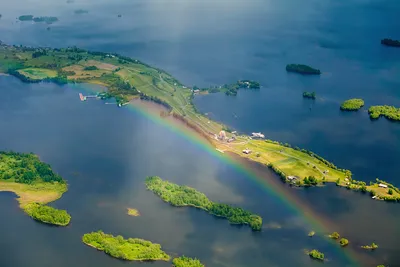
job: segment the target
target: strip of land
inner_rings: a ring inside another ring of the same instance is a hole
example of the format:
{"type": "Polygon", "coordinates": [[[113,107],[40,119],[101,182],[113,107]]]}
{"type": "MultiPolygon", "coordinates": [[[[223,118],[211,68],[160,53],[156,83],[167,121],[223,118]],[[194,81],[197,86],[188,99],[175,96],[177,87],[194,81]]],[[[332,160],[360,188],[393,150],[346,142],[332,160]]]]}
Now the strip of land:
{"type": "Polygon", "coordinates": [[[208,199],[206,195],[193,188],[186,186],[182,186],[163,180],[159,177],[156,176],[146,177],[146,187],[157,195],[166,202],[178,207],[189,206],[204,210],[215,216],[227,218],[231,224],[248,225],[255,231],[260,231],[262,226],[262,219],[261,217],[250,212],[237,207],[233,207],[229,205],[212,202],[212,201],[208,199]]]}
{"type": "Polygon", "coordinates": [[[60,210],[44,205],[59,199],[67,190],[67,184],[61,177],[53,172],[48,164],[41,162],[37,156],[33,154],[27,154],[11,152],[0,152],[0,192],[3,191],[13,192],[17,195],[20,206],[28,215],[39,222],[61,226],[65,226],[69,224],[71,217],[65,210],[60,210]]]}
{"type": "Polygon", "coordinates": [[[82,238],[83,243],[98,250],[103,251],[107,254],[115,258],[131,261],[169,261],[171,257],[161,249],[161,245],[153,243],[149,241],[141,239],[135,238],[124,239],[122,236],[114,236],[110,234],[106,234],[101,231],[97,231],[99,232],[94,232],[85,234],[82,238]]]}
{"type": "MultiPolygon", "coordinates": [[[[221,152],[231,152],[268,166],[283,178],[282,180],[297,186],[313,186],[331,182],[349,189],[364,192],[370,192],[374,198],[391,201],[400,201],[400,191],[396,187],[382,181],[378,181],[368,185],[364,182],[354,180],[350,171],[339,168],[312,152],[298,148],[293,148],[289,145],[267,140],[259,140],[243,135],[237,135],[224,125],[211,120],[198,112],[192,101],[193,96],[203,90],[187,87],[165,71],[152,67],[138,60],[112,53],[89,51],[75,47],[57,49],[47,48],[36,48],[20,46],[12,46],[1,43],[0,48],[0,72],[12,75],[26,82],[54,82],[59,84],[74,83],[86,83],[99,84],[109,88],[104,92],[97,95],[104,99],[114,97],[120,106],[136,98],[153,101],[162,105],[167,108],[166,116],[170,115],[180,121],[206,139],[221,152]]],[[[243,80],[227,85],[216,88],[209,88],[203,91],[220,91],[230,94],[236,94],[240,88],[258,89],[260,86],[256,81],[243,80]]],[[[303,72],[309,74],[319,74],[320,71],[304,65],[288,64],[288,71],[303,72]]],[[[396,119],[398,111],[391,109],[383,114],[381,108],[378,116],[385,115],[392,119],[396,119]]],[[[376,116],[377,112],[370,112],[371,116],[376,116]]]]}

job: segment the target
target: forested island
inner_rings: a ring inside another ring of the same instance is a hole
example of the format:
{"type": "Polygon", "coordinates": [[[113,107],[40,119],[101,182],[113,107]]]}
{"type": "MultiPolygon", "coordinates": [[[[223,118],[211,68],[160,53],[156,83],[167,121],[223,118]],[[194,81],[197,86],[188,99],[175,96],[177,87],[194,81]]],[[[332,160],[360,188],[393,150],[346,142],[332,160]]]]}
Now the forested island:
{"type": "Polygon", "coordinates": [[[89,11],[84,9],[77,9],[79,10],[75,10],[74,13],[79,15],[80,14],[85,14],[89,13],[89,11]]]}
{"type": "Polygon", "coordinates": [[[395,47],[400,47],[400,42],[399,40],[395,40],[387,38],[381,40],[381,44],[388,46],[395,47]]]}
{"type": "Polygon", "coordinates": [[[316,99],[316,93],[314,92],[305,92],[307,91],[303,92],[303,98],[316,99]]]}
{"type": "Polygon", "coordinates": [[[363,99],[359,99],[355,98],[353,99],[349,99],[345,101],[341,104],[340,109],[346,111],[356,111],[360,109],[360,108],[364,106],[364,101],[363,99]]]}
{"type": "Polygon", "coordinates": [[[286,71],[288,72],[292,72],[299,73],[305,75],[320,75],[321,73],[322,72],[318,69],[313,68],[309,66],[301,64],[288,64],[286,67],[286,71]]]}
{"type": "Polygon", "coordinates": [[[107,254],[115,258],[131,261],[157,261],[155,260],[169,261],[171,257],[161,249],[161,245],[153,243],[149,241],[141,239],[135,238],[124,239],[122,236],[114,236],[110,234],[106,234],[101,231],[97,231],[99,232],[94,232],[85,234],[82,238],[83,243],[89,246],[105,252],[107,254]]]}
{"type": "Polygon", "coordinates": [[[22,15],[17,18],[21,21],[27,21],[40,22],[44,22],[48,24],[51,24],[58,21],[58,19],[57,17],[47,16],[35,17],[32,15],[22,15]]]}
{"type": "Polygon", "coordinates": [[[8,191],[13,192],[19,196],[18,200],[22,209],[30,216],[34,219],[41,222],[54,225],[65,226],[69,224],[71,217],[65,210],[60,210],[44,205],[61,197],[63,193],[67,191],[67,184],[60,176],[54,173],[49,165],[40,161],[37,155],[12,152],[3,152],[0,152],[0,191],[8,191]]]}
{"type": "Polygon", "coordinates": [[[193,259],[188,257],[182,256],[183,257],[175,258],[173,260],[173,266],[176,267],[206,267],[197,259],[193,259]]]}
{"type": "Polygon", "coordinates": [[[220,217],[227,218],[231,224],[242,224],[249,225],[254,231],[260,231],[262,226],[262,219],[261,217],[241,208],[231,206],[226,204],[216,203],[208,199],[206,195],[188,186],[182,186],[163,180],[159,177],[155,176],[147,177],[145,182],[147,189],[153,192],[166,202],[178,207],[189,206],[205,210],[211,214],[220,217]]]}
{"type": "Polygon", "coordinates": [[[383,105],[381,106],[372,106],[368,109],[368,113],[369,113],[371,119],[377,119],[382,116],[390,120],[395,121],[400,121],[400,108],[397,108],[393,106],[383,105]]]}
{"type": "MultiPolygon", "coordinates": [[[[61,48],[37,48],[22,46],[11,46],[0,42],[0,72],[12,75],[24,82],[53,82],[62,85],[68,83],[87,83],[103,85],[108,90],[97,94],[103,99],[114,97],[118,103],[123,104],[135,98],[156,102],[166,107],[165,116],[170,116],[184,124],[222,152],[231,152],[267,166],[279,175],[283,181],[298,186],[317,186],[329,182],[353,190],[370,193],[376,199],[392,201],[400,201],[400,194],[398,189],[392,185],[392,195],[388,190],[378,186],[380,182],[374,182],[368,185],[364,182],[354,180],[350,171],[337,167],[332,163],[310,151],[279,142],[268,140],[253,139],[245,135],[236,135],[230,130],[223,139],[217,138],[219,131],[230,128],[213,120],[198,112],[193,102],[196,92],[202,92],[198,89],[187,87],[165,71],[150,66],[138,60],[113,53],[90,51],[75,47],[61,48]]],[[[231,87],[235,90],[227,90],[230,86],[215,87],[216,92],[221,89],[234,92],[239,88],[257,89],[260,85],[256,82],[248,80],[240,80],[231,87]]]]}
{"type": "Polygon", "coordinates": [[[308,254],[312,259],[321,260],[319,261],[324,261],[325,257],[323,253],[315,249],[314,249],[310,251],[309,250],[308,254]]]}

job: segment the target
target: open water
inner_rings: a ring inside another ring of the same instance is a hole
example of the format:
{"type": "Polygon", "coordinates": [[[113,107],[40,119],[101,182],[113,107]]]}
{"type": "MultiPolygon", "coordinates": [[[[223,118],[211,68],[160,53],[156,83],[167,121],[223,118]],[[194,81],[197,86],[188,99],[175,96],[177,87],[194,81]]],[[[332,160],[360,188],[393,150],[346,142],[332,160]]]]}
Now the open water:
{"type": "MultiPolygon", "coordinates": [[[[304,249],[317,248],[325,253],[330,266],[375,266],[379,264],[399,267],[400,205],[371,201],[369,197],[332,186],[298,190],[280,184],[276,176],[264,168],[240,159],[230,164],[181,135],[137,112],[96,101],[80,102],[76,93],[90,89],[49,84],[24,84],[12,77],[0,76],[0,148],[38,154],[69,182],[70,190],[52,205],[69,210],[73,222],[68,228],[56,228],[38,224],[22,213],[12,194],[0,193],[0,266],[10,267],[150,265],[152,263],[129,263],[116,260],[83,245],[79,239],[84,233],[101,229],[106,232],[147,239],[160,244],[169,254],[197,257],[208,266],[319,266],[304,254],[304,249]],[[175,182],[192,186],[207,194],[211,199],[241,206],[263,215],[265,227],[261,233],[252,233],[247,227],[236,227],[197,210],[170,207],[144,188],[143,181],[147,175],[157,175],[175,182]],[[350,240],[350,246],[343,249],[322,236],[332,231],[338,231],[350,240]],[[360,250],[359,245],[377,242],[380,248],[372,253],[360,250]],[[127,207],[137,208],[143,216],[131,218],[125,214],[127,207]],[[254,181],[250,173],[236,168],[239,163],[269,185],[254,181]],[[316,227],[321,229],[315,238],[307,238],[307,232],[316,227]]],[[[343,168],[352,170],[357,179],[368,180],[379,177],[399,186],[397,162],[400,154],[399,137],[400,125],[383,119],[371,123],[365,110],[354,113],[340,113],[339,108],[341,101],[353,97],[364,97],[367,106],[378,104],[400,105],[400,50],[380,46],[380,39],[387,37],[399,39],[400,22],[396,19],[400,9],[399,1],[354,0],[341,3],[334,1],[182,1],[155,0],[151,1],[76,1],[70,4],[63,1],[16,0],[0,3],[0,40],[10,44],[59,47],[72,45],[95,50],[115,52],[134,57],[164,69],[188,85],[218,85],[242,79],[256,79],[264,86],[260,91],[241,91],[236,98],[219,94],[197,97],[195,101],[200,110],[242,132],[262,131],[270,139],[286,142],[312,150],[343,168]],[[303,63],[320,68],[323,72],[322,77],[306,77],[285,74],[284,68],[287,63],[303,63]],[[57,16],[59,21],[51,25],[16,21],[16,17],[25,14],[40,16],[57,16]],[[304,90],[318,92],[316,102],[301,99],[304,90]],[[74,15],[75,9],[88,9],[88,14],[74,15]]],[[[153,266],[170,266],[170,263],[154,263],[153,266]]]]}

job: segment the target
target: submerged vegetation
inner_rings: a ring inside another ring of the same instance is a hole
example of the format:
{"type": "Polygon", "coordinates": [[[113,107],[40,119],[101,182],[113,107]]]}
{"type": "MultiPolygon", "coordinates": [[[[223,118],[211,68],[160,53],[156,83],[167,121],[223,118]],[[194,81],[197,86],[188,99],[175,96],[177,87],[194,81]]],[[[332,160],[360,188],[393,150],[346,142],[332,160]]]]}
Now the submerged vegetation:
{"type": "Polygon", "coordinates": [[[387,38],[381,40],[381,44],[388,46],[396,47],[400,47],[400,42],[399,40],[395,40],[387,38]]]}
{"type": "Polygon", "coordinates": [[[381,116],[385,117],[390,120],[396,121],[400,121],[400,108],[397,108],[393,106],[383,105],[381,106],[372,106],[368,109],[368,113],[369,113],[371,119],[377,119],[381,116]]]}
{"type": "Polygon", "coordinates": [[[160,245],[142,239],[134,238],[125,239],[121,236],[114,236],[110,234],[106,234],[101,231],[86,234],[82,237],[82,241],[86,244],[101,251],[103,251],[107,254],[115,258],[132,261],[153,261],[158,260],[169,261],[171,257],[162,250],[160,245]]]}
{"type": "Polygon", "coordinates": [[[365,245],[360,247],[367,250],[374,250],[378,248],[378,245],[374,243],[370,244],[372,245],[365,245]]]}
{"type": "Polygon", "coordinates": [[[68,224],[71,216],[65,211],[42,205],[60,198],[63,193],[67,191],[67,186],[65,181],[58,175],[54,173],[49,165],[40,161],[37,155],[12,152],[0,152],[0,191],[10,191],[16,193],[19,197],[19,201],[23,210],[30,216],[36,220],[46,223],[64,226],[68,224]]]}
{"type": "Polygon", "coordinates": [[[316,93],[314,92],[305,92],[307,91],[303,92],[303,98],[317,99],[316,98],[316,93]]]}
{"type": "Polygon", "coordinates": [[[293,72],[302,74],[307,75],[317,75],[321,74],[321,71],[318,69],[313,68],[309,66],[301,64],[288,64],[286,67],[286,71],[289,72],[293,72]]]}
{"type": "Polygon", "coordinates": [[[350,111],[354,111],[358,110],[362,107],[364,106],[364,101],[362,99],[358,99],[354,98],[355,99],[350,99],[343,102],[340,107],[341,110],[350,111]]]}
{"type": "Polygon", "coordinates": [[[173,259],[173,266],[176,267],[204,267],[204,265],[197,259],[193,259],[188,257],[182,256],[181,257],[173,259]]]}
{"type": "Polygon", "coordinates": [[[146,188],[158,195],[160,198],[174,206],[192,206],[206,211],[213,215],[225,218],[227,218],[231,224],[248,224],[254,231],[260,231],[262,226],[262,219],[261,217],[241,208],[233,207],[227,204],[215,203],[208,199],[206,195],[188,186],[182,186],[163,180],[159,177],[156,176],[146,177],[146,188]]]}
{"type": "Polygon", "coordinates": [[[324,261],[324,257],[325,258],[323,253],[315,249],[314,249],[310,251],[309,250],[308,254],[312,259],[321,260],[319,261],[324,261]]]}

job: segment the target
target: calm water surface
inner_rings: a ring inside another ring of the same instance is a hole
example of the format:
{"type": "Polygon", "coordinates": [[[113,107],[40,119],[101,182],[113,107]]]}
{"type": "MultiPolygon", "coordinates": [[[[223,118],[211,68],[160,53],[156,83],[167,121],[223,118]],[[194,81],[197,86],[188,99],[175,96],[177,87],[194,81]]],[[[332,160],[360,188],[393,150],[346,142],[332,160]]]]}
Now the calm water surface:
{"type": "MultiPolygon", "coordinates": [[[[365,266],[376,266],[379,262],[391,266],[399,266],[400,207],[395,205],[374,201],[357,193],[331,187],[296,190],[281,185],[273,174],[257,165],[238,160],[281,190],[280,195],[291,194],[298,203],[300,214],[249,179],[248,175],[211,155],[184,138],[134,112],[96,101],[80,102],[76,93],[83,89],[69,86],[23,84],[11,77],[0,77],[0,149],[36,152],[70,183],[70,191],[53,205],[67,209],[73,217],[72,225],[62,229],[45,226],[32,221],[20,211],[11,194],[0,193],[0,211],[8,216],[0,222],[0,266],[66,266],[115,266],[131,264],[113,259],[81,244],[81,234],[98,229],[117,234],[148,239],[161,244],[172,255],[198,256],[208,266],[318,266],[304,255],[304,249],[319,248],[329,259],[327,266],[353,266],[349,258],[356,258],[365,266]],[[283,226],[279,230],[266,227],[262,233],[253,233],[246,228],[233,227],[200,211],[170,207],[145,190],[143,180],[148,175],[158,175],[176,182],[194,186],[216,200],[239,205],[263,215],[266,226],[277,224],[283,226]],[[351,245],[343,251],[321,236],[309,240],[305,234],[314,226],[312,221],[318,221],[328,231],[338,231],[350,239],[351,245]],[[370,253],[358,250],[359,245],[374,241],[381,245],[377,251],[370,253]],[[126,215],[126,207],[138,208],[143,216],[135,218],[126,215]]],[[[11,2],[1,1],[0,40],[12,44],[60,47],[75,45],[89,49],[116,52],[135,57],[166,70],[188,85],[218,85],[245,78],[259,80],[264,87],[259,91],[241,91],[237,97],[227,97],[222,94],[197,97],[195,101],[201,111],[243,132],[261,131],[272,139],[287,142],[315,151],[340,166],[352,170],[357,179],[368,180],[380,177],[398,185],[399,135],[400,125],[383,120],[371,122],[365,110],[354,113],[341,113],[338,108],[342,100],[352,97],[364,97],[367,106],[377,104],[400,105],[400,51],[380,46],[379,39],[386,37],[398,38],[400,2],[394,0],[380,1],[353,0],[342,4],[335,1],[158,1],[76,1],[72,5],[61,1],[16,0],[11,2]],[[291,62],[311,64],[324,72],[321,77],[304,77],[286,74],[284,66],[291,62]],[[59,17],[60,21],[51,25],[16,22],[15,18],[23,14],[59,17]],[[318,98],[315,102],[303,100],[300,96],[304,90],[317,92],[318,98]],[[89,14],[77,16],[72,11],[82,8],[89,10],[89,14]]],[[[155,266],[169,266],[169,263],[154,263],[155,266]]]]}

